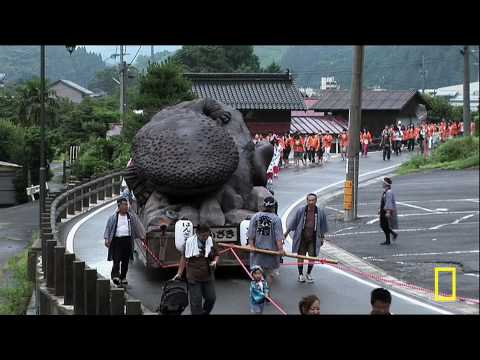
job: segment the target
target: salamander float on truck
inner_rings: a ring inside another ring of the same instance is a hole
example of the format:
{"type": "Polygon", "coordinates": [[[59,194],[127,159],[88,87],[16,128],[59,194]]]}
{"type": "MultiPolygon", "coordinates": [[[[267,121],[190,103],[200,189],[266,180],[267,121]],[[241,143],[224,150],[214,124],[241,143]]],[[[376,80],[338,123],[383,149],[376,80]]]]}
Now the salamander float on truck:
{"type": "MultiPolygon", "coordinates": [[[[164,109],[155,115],[136,135],[133,147],[133,157],[125,172],[125,181],[137,198],[137,212],[147,231],[146,242],[135,245],[139,258],[150,268],[175,267],[181,256],[175,245],[175,227],[187,220],[195,227],[201,223],[211,226],[214,241],[241,245],[240,224],[261,209],[264,197],[272,195],[266,188],[266,171],[273,155],[273,145],[265,142],[254,144],[240,112],[210,99],[201,99],[183,103],[164,109]]],[[[222,257],[218,266],[239,265],[229,252],[222,257]]],[[[242,254],[243,258],[248,264],[248,254],[242,254]]]]}

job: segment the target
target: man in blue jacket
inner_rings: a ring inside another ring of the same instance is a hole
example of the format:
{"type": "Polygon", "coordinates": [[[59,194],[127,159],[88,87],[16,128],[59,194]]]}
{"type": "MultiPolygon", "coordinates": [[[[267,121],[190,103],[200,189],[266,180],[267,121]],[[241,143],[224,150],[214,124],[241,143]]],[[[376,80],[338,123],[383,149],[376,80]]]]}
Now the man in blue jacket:
{"type": "MultiPolygon", "coordinates": [[[[292,246],[292,252],[301,255],[318,256],[320,248],[323,244],[325,235],[328,231],[328,226],[325,211],[321,208],[317,207],[317,197],[314,193],[307,194],[307,205],[299,208],[296,212],[293,218],[288,225],[284,237],[286,238],[291,231],[294,231],[292,246]]],[[[314,281],[311,275],[313,264],[308,264],[307,275],[303,276],[303,269],[304,261],[298,258],[298,273],[299,271],[298,281],[303,283],[306,281],[310,283],[314,281]]]]}

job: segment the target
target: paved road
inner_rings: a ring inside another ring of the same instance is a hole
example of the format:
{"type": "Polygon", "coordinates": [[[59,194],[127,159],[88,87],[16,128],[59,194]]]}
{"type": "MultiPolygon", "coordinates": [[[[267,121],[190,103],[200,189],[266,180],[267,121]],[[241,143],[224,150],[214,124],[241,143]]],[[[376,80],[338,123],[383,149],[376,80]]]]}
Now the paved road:
{"type": "MultiPolygon", "coordinates": [[[[317,281],[313,284],[299,284],[296,280],[297,273],[294,266],[282,266],[280,273],[280,277],[272,286],[272,295],[289,314],[298,314],[298,300],[305,295],[315,293],[321,297],[321,310],[323,314],[366,314],[370,312],[369,298],[371,290],[378,285],[351,276],[327,265],[315,266],[313,275],[317,281]]],[[[290,205],[308,193],[343,180],[345,176],[345,163],[337,159],[321,168],[314,167],[297,171],[290,169],[283,170],[278,181],[275,185],[275,195],[279,202],[279,215],[283,215],[290,205]]],[[[85,223],[80,226],[74,237],[74,248],[79,257],[85,259],[88,265],[95,268],[105,276],[109,276],[111,264],[106,261],[106,251],[102,238],[106,219],[114,211],[114,207],[109,207],[90,218],[86,217],[85,223]]],[[[217,301],[213,314],[248,314],[248,281],[240,268],[237,272],[229,269],[217,272],[217,301]]],[[[138,260],[130,268],[128,293],[142,300],[145,306],[154,310],[160,299],[162,282],[166,275],[159,272],[147,274],[138,260]]],[[[393,291],[392,312],[399,314],[439,314],[441,309],[413,299],[393,291]]],[[[399,163],[402,159],[394,158],[389,162],[383,162],[379,153],[372,153],[369,158],[360,160],[360,175],[399,163]]],[[[279,314],[275,308],[267,306],[266,314],[279,314]]],[[[377,177],[378,173],[360,177],[364,179],[377,177]]]]}
{"type": "MultiPolygon", "coordinates": [[[[393,178],[393,186],[398,206],[400,231],[398,239],[390,247],[378,245],[384,240],[383,233],[379,227],[377,211],[382,190],[380,181],[361,189],[359,193],[359,208],[358,213],[361,219],[354,224],[337,223],[334,243],[352,253],[365,259],[400,279],[430,289],[434,289],[434,267],[455,267],[457,271],[457,295],[479,299],[479,170],[465,170],[463,171],[436,171],[393,178]]],[[[327,207],[330,217],[335,217],[336,210],[340,210],[344,198],[338,197],[330,200],[327,207]]],[[[440,290],[451,294],[451,276],[440,276],[440,290]]]]}

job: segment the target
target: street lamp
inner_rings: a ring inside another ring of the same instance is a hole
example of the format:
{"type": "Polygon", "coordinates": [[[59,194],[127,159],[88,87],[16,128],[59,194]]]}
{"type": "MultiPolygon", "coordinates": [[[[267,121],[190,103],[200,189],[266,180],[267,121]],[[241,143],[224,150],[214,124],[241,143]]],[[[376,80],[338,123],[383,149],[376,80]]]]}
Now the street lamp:
{"type": "MultiPolygon", "coordinates": [[[[46,196],[46,183],[47,179],[46,172],[45,143],[45,71],[46,65],[45,56],[45,45],[40,45],[40,101],[41,105],[40,110],[40,158],[39,181],[40,192],[39,193],[39,219],[40,233],[42,241],[42,253],[44,259],[45,257],[45,239],[42,230],[42,215],[46,209],[45,210],[46,196]]],[[[71,55],[77,46],[66,46],[67,52],[68,50],[71,55]]]]}

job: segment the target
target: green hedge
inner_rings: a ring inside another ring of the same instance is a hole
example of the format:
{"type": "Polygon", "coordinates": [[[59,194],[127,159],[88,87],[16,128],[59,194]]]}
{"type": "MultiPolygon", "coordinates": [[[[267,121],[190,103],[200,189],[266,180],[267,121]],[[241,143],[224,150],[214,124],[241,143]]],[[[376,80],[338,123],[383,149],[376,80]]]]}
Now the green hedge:
{"type": "Polygon", "coordinates": [[[479,137],[469,136],[471,137],[460,137],[449,140],[433,151],[430,157],[426,158],[421,155],[415,156],[400,167],[397,171],[399,175],[402,175],[417,171],[435,169],[440,169],[457,170],[479,166],[479,137]]]}

